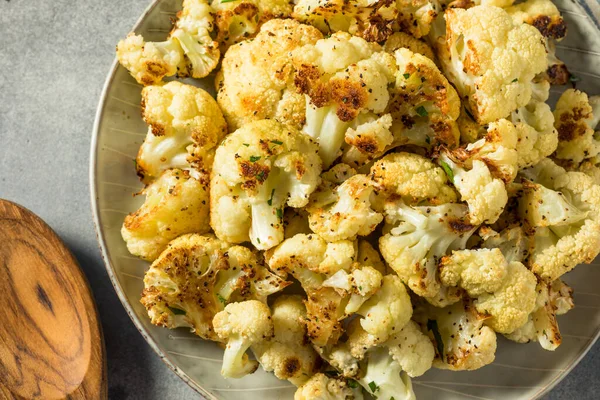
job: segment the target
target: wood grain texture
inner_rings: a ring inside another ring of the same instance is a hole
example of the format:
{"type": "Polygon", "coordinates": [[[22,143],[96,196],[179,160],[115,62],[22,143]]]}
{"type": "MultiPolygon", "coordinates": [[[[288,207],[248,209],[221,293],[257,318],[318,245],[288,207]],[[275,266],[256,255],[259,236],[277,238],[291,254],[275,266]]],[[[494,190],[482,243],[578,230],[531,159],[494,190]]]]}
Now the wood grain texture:
{"type": "Polygon", "coordinates": [[[13,203],[0,199],[0,399],[107,399],[107,385],[105,357],[101,328],[92,296],[86,280],[75,259],[51,228],[31,212],[13,203]]]}

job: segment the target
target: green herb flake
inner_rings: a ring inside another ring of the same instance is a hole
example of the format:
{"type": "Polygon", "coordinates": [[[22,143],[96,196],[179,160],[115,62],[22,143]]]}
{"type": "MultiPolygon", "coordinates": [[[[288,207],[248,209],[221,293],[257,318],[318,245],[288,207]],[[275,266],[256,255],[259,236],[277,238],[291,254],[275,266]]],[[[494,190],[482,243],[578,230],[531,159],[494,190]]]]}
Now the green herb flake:
{"type": "Polygon", "coordinates": [[[380,389],[379,388],[377,384],[373,381],[372,381],[368,383],[368,386],[372,393],[376,393],[375,392],[380,389]]]}
{"type": "Polygon", "coordinates": [[[408,73],[404,73],[403,76],[406,80],[407,79],[412,75],[408,73]]]}
{"type": "Polygon", "coordinates": [[[437,348],[438,354],[439,352],[440,357],[444,358],[444,346],[439,330],[438,325],[436,320],[428,320],[427,323],[427,329],[431,331],[432,331],[433,334],[436,342],[437,348]]]}
{"type": "Polygon", "coordinates": [[[424,106],[420,106],[416,108],[416,111],[419,116],[424,117],[428,116],[428,113],[424,106]]]}
{"type": "Polygon", "coordinates": [[[467,108],[464,108],[465,112],[471,120],[475,121],[475,118],[474,117],[471,113],[467,108]]]}
{"type": "Polygon", "coordinates": [[[260,238],[256,238],[258,244],[260,244],[261,243],[260,238]]]}
{"type": "Polygon", "coordinates": [[[272,189],[269,200],[267,202],[269,206],[272,206],[273,197],[274,195],[275,189],[272,189]]]}
{"type": "Polygon", "coordinates": [[[276,213],[278,218],[281,220],[283,219],[283,212],[282,208],[277,208],[276,213]]]}
{"type": "Polygon", "coordinates": [[[235,1],[237,0],[221,0],[221,4],[223,4],[235,1]]]}
{"type": "Polygon", "coordinates": [[[511,83],[517,82],[518,80],[518,78],[516,78],[512,80],[511,83]]]}
{"type": "Polygon", "coordinates": [[[442,161],[441,160],[441,165],[446,174],[451,182],[454,183],[454,175],[452,170],[448,164],[446,162],[442,161]]]}
{"type": "Polygon", "coordinates": [[[260,182],[264,182],[266,180],[265,173],[264,171],[260,171],[256,176],[257,176],[257,178],[260,182]]]}
{"type": "Polygon", "coordinates": [[[259,161],[261,158],[261,156],[250,156],[249,160],[254,163],[255,162],[259,161]]]}
{"type": "Polygon", "coordinates": [[[282,141],[276,140],[271,140],[271,143],[278,145],[282,145],[283,143],[282,141]]]}
{"type": "Polygon", "coordinates": [[[395,398],[393,396],[389,399],[391,400],[395,400],[395,398]]]}
{"type": "Polygon", "coordinates": [[[244,143],[243,144],[245,147],[249,147],[249,144],[248,143],[244,143]]]}
{"type": "Polygon", "coordinates": [[[227,303],[226,302],[226,299],[219,294],[216,295],[219,301],[223,304],[227,303]]]}
{"type": "Polygon", "coordinates": [[[431,138],[428,136],[426,136],[425,140],[427,144],[430,144],[431,142],[431,138]]]}
{"type": "Polygon", "coordinates": [[[581,81],[581,78],[571,73],[569,79],[569,81],[573,83],[581,81]]]}
{"type": "Polygon", "coordinates": [[[352,379],[348,379],[348,381],[347,382],[349,387],[353,389],[358,388],[359,386],[358,382],[352,379]]]}
{"type": "Polygon", "coordinates": [[[168,307],[171,312],[176,315],[186,315],[186,312],[187,311],[172,307],[168,306],[170,307],[168,307]]]}

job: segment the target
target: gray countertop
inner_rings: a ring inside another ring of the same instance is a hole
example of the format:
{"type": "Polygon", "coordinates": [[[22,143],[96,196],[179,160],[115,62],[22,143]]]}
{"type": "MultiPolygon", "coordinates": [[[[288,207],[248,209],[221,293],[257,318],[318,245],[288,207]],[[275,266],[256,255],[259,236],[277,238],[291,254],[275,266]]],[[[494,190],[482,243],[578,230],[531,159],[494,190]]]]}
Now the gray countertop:
{"type": "MultiPolygon", "coordinates": [[[[119,301],[106,274],[97,244],[91,214],[88,178],[89,148],[95,112],[101,89],[114,57],[116,41],[124,37],[150,0],[119,1],[115,0],[0,0],[0,197],[17,202],[37,213],[59,234],[73,252],[91,283],[103,325],[108,359],[109,395],[111,399],[191,399],[200,397],[164,365],[145,342],[132,324],[119,301]]],[[[597,344],[577,367],[545,398],[550,399],[591,399],[600,397],[600,345],[597,344]]]]}

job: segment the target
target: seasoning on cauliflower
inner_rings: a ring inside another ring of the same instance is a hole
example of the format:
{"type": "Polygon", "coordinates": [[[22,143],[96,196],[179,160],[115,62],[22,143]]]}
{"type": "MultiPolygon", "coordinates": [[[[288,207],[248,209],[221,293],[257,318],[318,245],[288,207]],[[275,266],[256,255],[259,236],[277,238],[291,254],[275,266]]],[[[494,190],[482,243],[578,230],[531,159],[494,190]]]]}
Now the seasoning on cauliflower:
{"type": "Polygon", "coordinates": [[[324,180],[322,185],[314,194],[307,208],[309,222],[311,230],[329,242],[347,239],[354,240],[358,235],[363,236],[369,235],[383,219],[383,216],[372,209],[370,200],[374,189],[370,184],[368,177],[364,175],[354,175],[336,187],[331,187],[331,183],[324,180]]]}
{"type": "Polygon", "coordinates": [[[559,279],[551,282],[552,283],[539,282],[536,288],[537,296],[533,312],[529,315],[528,320],[524,325],[510,334],[504,335],[509,339],[521,343],[526,343],[532,341],[537,341],[546,350],[553,351],[560,346],[562,340],[556,316],[564,314],[574,307],[572,295],[573,291],[570,287],[559,279]]]}
{"type": "Polygon", "coordinates": [[[273,325],[268,305],[256,300],[249,300],[242,302],[228,304],[223,311],[216,314],[213,319],[214,329],[220,339],[227,342],[224,354],[221,375],[227,378],[241,378],[246,375],[255,372],[259,365],[257,361],[249,360],[246,351],[251,345],[272,339],[273,333],[273,325]]]}
{"type": "Polygon", "coordinates": [[[191,328],[193,332],[204,339],[221,341],[214,330],[212,321],[215,314],[222,311],[227,302],[253,299],[266,302],[267,296],[281,290],[290,284],[269,271],[248,248],[237,246],[232,247],[227,243],[209,236],[202,236],[195,233],[181,236],[169,243],[168,247],[153,263],[145,275],[141,302],[146,308],[153,324],[169,328],[186,327],[191,328]]]}
{"type": "Polygon", "coordinates": [[[490,249],[499,249],[502,253],[506,261],[510,263],[514,261],[520,262],[524,262],[527,258],[530,252],[531,240],[526,234],[522,226],[512,226],[504,229],[500,232],[496,232],[490,229],[482,244],[482,247],[490,249]]]}
{"type": "Polygon", "coordinates": [[[426,0],[411,1],[403,0],[360,2],[353,2],[338,0],[299,0],[294,7],[293,17],[302,22],[316,26],[324,33],[328,34],[339,31],[348,32],[372,42],[381,42],[385,40],[394,32],[401,31],[406,32],[417,38],[427,35],[431,25],[437,14],[438,5],[436,1],[426,0]]]}
{"type": "Polygon", "coordinates": [[[479,314],[470,301],[461,301],[444,308],[436,308],[422,301],[415,309],[414,316],[415,321],[419,323],[423,332],[427,334],[434,343],[436,351],[436,357],[433,362],[433,367],[457,371],[474,370],[494,362],[497,340],[495,332],[489,327],[484,325],[485,317],[479,314]]]}
{"type": "Polygon", "coordinates": [[[435,61],[435,56],[433,51],[427,42],[421,38],[419,39],[405,32],[396,32],[389,36],[383,45],[383,49],[388,52],[393,54],[397,50],[401,48],[406,48],[415,53],[423,55],[431,60],[435,61]]]}
{"type": "Polygon", "coordinates": [[[408,206],[400,202],[393,204],[386,204],[386,226],[384,234],[379,240],[380,251],[387,262],[410,289],[420,296],[428,298],[428,301],[435,301],[435,297],[440,294],[441,287],[437,277],[438,262],[447,252],[465,248],[467,241],[477,228],[467,221],[467,207],[460,204],[445,204],[438,206],[408,206]]]}
{"type": "Polygon", "coordinates": [[[306,206],[312,193],[320,183],[321,161],[317,153],[319,148],[310,138],[295,129],[272,120],[250,122],[225,138],[216,151],[211,180],[211,225],[218,237],[229,242],[238,243],[249,241],[259,250],[266,250],[280,243],[284,237],[283,213],[286,206],[297,208],[306,206]]]}
{"type": "MultiPolygon", "coordinates": [[[[308,297],[306,301],[307,313],[305,321],[308,331],[308,336],[315,346],[322,347],[335,344],[342,333],[341,320],[352,313],[366,309],[368,299],[379,290],[382,283],[381,273],[372,266],[362,262],[357,262],[358,258],[357,250],[353,242],[345,240],[329,243],[315,235],[297,234],[266,253],[267,262],[271,270],[283,277],[290,274],[299,281],[308,297]]],[[[376,259],[362,255],[364,259],[376,259]]]]}
{"type": "Polygon", "coordinates": [[[372,395],[376,398],[389,399],[416,400],[412,387],[412,383],[407,373],[403,371],[401,366],[393,357],[385,347],[378,347],[368,353],[364,376],[358,381],[368,393],[372,395]]]}
{"type": "Polygon", "coordinates": [[[483,124],[507,117],[512,111],[527,104],[532,96],[532,79],[547,68],[546,51],[543,37],[537,29],[527,24],[515,24],[509,14],[501,8],[480,4],[467,10],[456,8],[446,10],[446,42],[437,40],[438,57],[449,79],[456,87],[461,96],[467,99],[470,110],[478,123],[483,124]]]}
{"type": "Polygon", "coordinates": [[[227,132],[227,125],[215,100],[205,90],[173,81],[161,86],[147,86],[142,91],[142,117],[149,126],[149,131],[139,151],[136,162],[137,174],[147,183],[156,178],[166,169],[175,168],[190,170],[193,176],[202,180],[207,179],[213,162],[214,149],[227,132]]]}
{"type": "Polygon", "coordinates": [[[469,220],[471,224],[478,225],[485,222],[489,223],[493,223],[498,220],[506,205],[508,200],[508,194],[503,181],[493,176],[488,166],[484,161],[477,159],[470,160],[471,168],[467,170],[468,167],[466,163],[462,163],[455,154],[446,151],[441,154],[438,160],[439,164],[443,167],[461,196],[461,200],[467,202],[469,209],[469,220]]]}
{"type": "Polygon", "coordinates": [[[407,205],[437,205],[456,202],[457,198],[456,191],[449,185],[447,176],[443,169],[428,159],[417,154],[402,152],[388,154],[376,162],[371,169],[370,177],[376,190],[378,199],[391,200],[402,199],[407,205]]]}
{"type": "Polygon", "coordinates": [[[221,46],[221,50],[224,54],[228,47],[235,44],[250,38],[256,34],[262,24],[272,19],[286,18],[291,16],[292,10],[292,6],[290,2],[286,0],[214,0],[211,4],[215,17],[215,22],[217,33],[217,40],[221,46]]]}
{"type": "Polygon", "coordinates": [[[274,329],[273,338],[269,341],[261,341],[252,345],[252,350],[260,364],[266,372],[273,371],[276,377],[283,380],[288,380],[297,386],[301,386],[317,371],[321,360],[308,341],[306,326],[303,322],[306,315],[306,309],[301,296],[295,295],[291,296],[283,295],[276,299],[271,308],[271,319],[274,329]]]}
{"type": "Polygon", "coordinates": [[[172,76],[202,78],[206,76],[217,66],[220,56],[217,42],[213,41],[210,35],[213,29],[213,19],[210,6],[206,0],[184,0],[182,9],[177,15],[177,21],[166,42],[145,42],[142,36],[131,34],[124,40],[120,41],[117,46],[117,57],[121,63],[140,84],[146,85],[157,84],[166,76],[172,76]]]}
{"type": "Polygon", "coordinates": [[[334,377],[329,377],[323,373],[317,373],[311,377],[308,381],[298,388],[294,396],[294,400],[363,400],[363,395],[359,385],[353,380],[348,380],[340,376],[334,377]]]}
{"type": "Polygon", "coordinates": [[[596,157],[600,152],[600,134],[594,131],[600,120],[600,96],[595,96],[589,97],[586,93],[573,89],[567,89],[560,97],[558,101],[554,112],[555,126],[558,133],[559,143],[555,155],[559,159],[568,160],[576,164],[580,163],[586,159],[596,157]]]}
{"type": "Polygon", "coordinates": [[[591,263],[600,252],[600,186],[596,184],[592,178],[580,172],[569,172],[554,163],[549,159],[545,159],[532,168],[522,171],[524,182],[524,192],[519,201],[519,213],[533,230],[533,250],[526,262],[531,270],[545,280],[554,280],[574,268],[578,263],[591,263]]]}
{"type": "Polygon", "coordinates": [[[369,115],[359,115],[353,124],[346,131],[344,139],[346,145],[342,144],[342,162],[358,168],[381,156],[390,148],[394,141],[394,137],[390,129],[393,123],[392,115],[386,114],[380,117],[369,115]]]}
{"type": "Polygon", "coordinates": [[[305,97],[296,91],[294,83],[294,71],[291,65],[291,51],[296,48],[315,43],[323,36],[317,29],[290,19],[274,19],[261,26],[260,31],[255,38],[232,46],[228,50],[223,59],[221,68],[216,77],[217,100],[225,115],[231,132],[249,122],[264,119],[274,119],[300,129],[305,123],[305,97]]]}
{"type": "MultiPolygon", "coordinates": [[[[296,71],[294,80],[299,92],[306,96],[306,124],[302,130],[320,143],[320,154],[325,167],[329,167],[339,155],[348,128],[358,129],[360,124],[373,122],[373,114],[383,113],[389,101],[388,85],[394,81],[396,68],[393,56],[381,50],[380,46],[344,32],[338,32],[329,37],[296,49],[291,53],[296,71]],[[363,121],[359,116],[368,119],[363,121]]],[[[363,149],[371,152],[369,146],[375,146],[374,152],[384,145],[367,143],[363,149]]],[[[379,140],[385,144],[386,138],[379,140]]],[[[384,135],[390,136],[383,129],[384,135]]]]}
{"type": "Polygon", "coordinates": [[[394,53],[398,71],[395,76],[395,85],[391,90],[392,96],[387,110],[395,120],[392,129],[397,145],[411,144],[427,148],[440,144],[453,148],[458,145],[460,134],[456,121],[460,113],[460,99],[455,89],[442,74],[433,61],[423,55],[401,48],[394,53]]]}
{"type": "Polygon", "coordinates": [[[543,75],[554,85],[564,85],[568,83],[570,74],[565,64],[556,57],[555,52],[555,42],[562,40],[565,36],[567,32],[567,27],[557,7],[549,0],[528,0],[521,3],[506,8],[506,12],[512,17],[515,24],[519,24],[526,23],[537,28],[545,39],[548,56],[548,68],[543,75]]]}
{"type": "Polygon", "coordinates": [[[167,246],[168,242],[183,234],[190,233],[206,233],[211,229],[208,223],[209,209],[209,195],[207,185],[190,176],[189,172],[176,169],[164,171],[158,179],[141,191],[146,197],[145,202],[138,210],[128,215],[125,219],[121,232],[130,253],[149,261],[154,261],[167,246]]]}

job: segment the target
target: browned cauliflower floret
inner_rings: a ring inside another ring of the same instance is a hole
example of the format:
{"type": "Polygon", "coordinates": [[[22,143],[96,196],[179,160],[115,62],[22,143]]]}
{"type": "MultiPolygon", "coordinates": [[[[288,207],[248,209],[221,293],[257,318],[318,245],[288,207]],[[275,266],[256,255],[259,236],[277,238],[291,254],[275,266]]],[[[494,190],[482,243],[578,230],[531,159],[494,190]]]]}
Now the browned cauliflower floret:
{"type": "Polygon", "coordinates": [[[142,117],[149,126],[149,131],[138,153],[136,165],[138,175],[147,183],[159,176],[162,171],[171,168],[177,168],[189,170],[195,178],[206,180],[210,172],[216,147],[227,132],[227,126],[222,113],[214,99],[205,91],[196,87],[173,81],[161,86],[147,86],[142,91],[142,117]]]}
{"type": "Polygon", "coordinates": [[[216,84],[218,91],[217,100],[223,110],[231,131],[236,130],[247,122],[264,119],[274,119],[301,128],[305,121],[305,97],[297,92],[294,83],[294,71],[290,63],[290,52],[296,48],[309,44],[315,44],[323,35],[315,28],[290,20],[275,19],[265,23],[255,38],[230,47],[223,59],[221,69],[217,75],[216,84]]]}
{"type": "Polygon", "coordinates": [[[600,152],[600,133],[594,132],[600,120],[600,96],[595,96],[589,97],[586,93],[573,89],[568,89],[562,94],[557,103],[554,113],[555,120],[554,125],[558,133],[559,144],[555,154],[556,158],[569,161],[578,164],[586,159],[596,157],[600,152]]]}
{"type": "Polygon", "coordinates": [[[445,40],[443,31],[433,33],[442,36],[434,38],[438,57],[448,77],[456,86],[462,97],[467,99],[470,110],[479,123],[483,124],[507,117],[512,111],[527,104],[532,96],[532,79],[547,68],[546,51],[543,38],[538,29],[526,24],[515,24],[509,14],[501,8],[484,5],[479,5],[466,10],[457,8],[449,9],[445,12],[446,26],[445,40]]]}
{"type": "Polygon", "coordinates": [[[190,176],[189,172],[176,169],[164,171],[159,178],[145,188],[142,192],[146,197],[144,204],[136,211],[128,215],[125,219],[121,232],[130,253],[152,262],[166,247],[169,241],[183,234],[190,233],[205,233],[211,229],[208,223],[209,209],[209,199],[208,188],[206,184],[190,176]]]}
{"type": "Polygon", "coordinates": [[[290,17],[292,10],[292,6],[289,0],[214,0],[211,4],[214,14],[215,22],[217,33],[217,40],[221,46],[221,50],[224,54],[228,47],[237,43],[253,37],[258,31],[262,24],[272,19],[285,18],[290,17]]]}
{"type": "Polygon", "coordinates": [[[145,42],[142,36],[131,34],[117,45],[117,57],[121,63],[139,83],[144,85],[157,84],[165,77],[176,75],[186,77],[202,78],[206,76],[217,66],[220,56],[217,42],[213,41],[210,35],[213,29],[213,18],[211,12],[211,8],[206,0],[184,0],[182,9],[177,15],[177,21],[166,42],[145,42]]]}
{"type": "Polygon", "coordinates": [[[281,290],[290,284],[269,271],[249,249],[241,246],[232,246],[211,236],[203,236],[196,234],[188,234],[171,241],[167,248],[153,263],[145,275],[141,302],[146,308],[153,324],[170,328],[187,327],[202,338],[215,341],[221,341],[214,330],[212,321],[215,314],[223,310],[226,303],[253,299],[266,302],[267,296],[281,290]]]}
{"type": "Polygon", "coordinates": [[[443,169],[428,159],[417,154],[402,152],[389,154],[376,162],[371,169],[370,177],[377,192],[377,198],[384,201],[401,199],[408,204],[415,205],[427,204],[434,205],[456,202],[457,198],[456,192],[448,183],[448,178],[443,169]]]}
{"type": "Polygon", "coordinates": [[[294,396],[294,400],[363,400],[362,390],[356,382],[351,380],[347,380],[341,376],[337,377],[329,377],[323,373],[317,373],[311,377],[308,381],[298,388],[294,396]]]}

